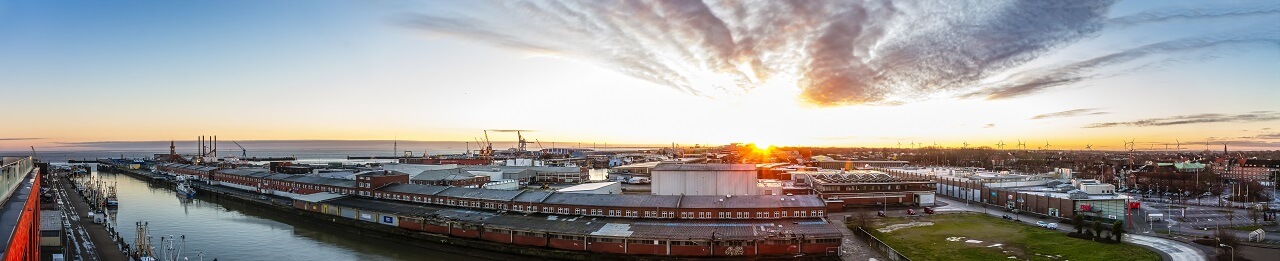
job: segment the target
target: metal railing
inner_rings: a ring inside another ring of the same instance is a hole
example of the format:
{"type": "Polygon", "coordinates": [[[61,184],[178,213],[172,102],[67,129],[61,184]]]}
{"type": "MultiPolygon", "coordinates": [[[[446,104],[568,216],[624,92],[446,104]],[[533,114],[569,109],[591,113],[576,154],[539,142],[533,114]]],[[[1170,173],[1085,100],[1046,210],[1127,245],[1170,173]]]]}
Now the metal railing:
{"type": "Polygon", "coordinates": [[[909,261],[911,260],[871,234],[859,227],[854,231],[854,234],[868,243],[869,247],[891,260],[896,261],[909,261]]]}
{"type": "MultiPolygon", "coordinates": [[[[0,166],[0,190],[3,194],[0,198],[0,202],[6,202],[13,193],[24,181],[27,176],[35,167],[32,157],[23,157],[0,166]]],[[[8,161],[15,158],[4,158],[8,161]]]]}

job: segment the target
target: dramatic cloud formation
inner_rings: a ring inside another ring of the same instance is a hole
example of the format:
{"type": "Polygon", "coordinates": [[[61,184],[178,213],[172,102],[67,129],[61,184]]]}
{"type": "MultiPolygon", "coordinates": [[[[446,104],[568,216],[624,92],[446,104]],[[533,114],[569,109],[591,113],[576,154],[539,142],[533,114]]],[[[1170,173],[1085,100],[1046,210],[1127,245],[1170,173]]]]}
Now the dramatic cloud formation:
{"type": "Polygon", "coordinates": [[[1107,114],[1110,112],[1101,111],[1097,108],[1086,108],[1082,109],[1077,109],[1044,114],[1037,115],[1029,119],[1043,119],[1056,118],[1071,117],[1087,115],[1098,115],[1107,114]]]}
{"type": "Polygon", "coordinates": [[[751,91],[771,79],[793,79],[805,101],[822,106],[861,104],[896,105],[911,101],[961,93],[960,97],[1010,98],[1035,92],[1100,76],[1093,70],[1149,56],[1239,43],[1277,42],[1275,33],[1210,36],[1150,44],[1054,67],[1015,72],[1008,71],[1064,46],[1098,35],[1106,26],[1123,27],[1178,20],[1280,14],[1278,5],[1160,10],[1113,18],[1106,17],[1113,0],[1049,1],[771,1],[690,0],[686,1],[499,1],[454,13],[426,13],[407,16],[402,22],[408,27],[486,42],[507,47],[597,62],[629,75],[700,96],[736,95],[751,91]],[[990,80],[995,75],[1011,75],[1006,79],[990,80]]]}
{"type": "Polygon", "coordinates": [[[0,141],[15,141],[32,140],[36,140],[45,139],[43,138],[0,138],[0,141]]]}
{"type": "Polygon", "coordinates": [[[1096,123],[1085,126],[1084,128],[1100,128],[1126,126],[1138,127],[1157,126],[1164,126],[1190,124],[1227,122],[1255,122],[1280,120],[1280,113],[1268,111],[1255,111],[1244,114],[1237,114],[1233,115],[1213,113],[1177,116],[1161,118],[1154,118],[1125,122],[1110,122],[1096,123]]]}
{"type": "MultiPolygon", "coordinates": [[[[1202,37],[1187,38],[1143,46],[1063,65],[1020,72],[1009,79],[989,88],[963,95],[963,97],[971,97],[984,96],[988,99],[1000,99],[1009,98],[1031,94],[1053,87],[1075,83],[1080,81],[1117,75],[1113,74],[1107,75],[1095,72],[1100,68],[1130,62],[1153,55],[1199,50],[1231,45],[1248,44],[1268,44],[1272,46],[1280,44],[1280,29],[1263,32],[1248,32],[1202,37]]],[[[1171,63],[1181,61],[1177,59],[1167,59],[1159,63],[1171,63]]]]}

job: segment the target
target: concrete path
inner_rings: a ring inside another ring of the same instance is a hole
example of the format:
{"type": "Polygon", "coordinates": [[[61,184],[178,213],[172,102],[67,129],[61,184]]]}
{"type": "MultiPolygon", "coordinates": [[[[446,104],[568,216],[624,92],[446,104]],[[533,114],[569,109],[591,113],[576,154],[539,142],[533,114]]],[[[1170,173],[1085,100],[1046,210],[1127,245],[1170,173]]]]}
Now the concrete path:
{"type": "Polygon", "coordinates": [[[1137,245],[1146,246],[1168,255],[1165,256],[1166,260],[1182,261],[1205,260],[1209,259],[1206,255],[1198,249],[1187,244],[1177,241],[1156,237],[1131,234],[1127,234],[1123,237],[1123,242],[1137,245]]]}
{"type": "Polygon", "coordinates": [[[846,216],[854,214],[851,212],[844,212],[842,213],[832,213],[828,218],[832,224],[840,226],[843,237],[843,241],[840,250],[840,259],[846,261],[889,260],[883,257],[868,246],[868,243],[857,237],[847,227],[844,222],[846,216]]]}
{"type": "Polygon", "coordinates": [[[118,248],[112,237],[102,224],[94,224],[92,218],[88,217],[89,206],[67,180],[61,177],[50,178],[58,189],[57,195],[59,199],[64,201],[70,225],[69,233],[72,238],[74,252],[79,254],[79,260],[129,260],[126,254],[118,248]]]}

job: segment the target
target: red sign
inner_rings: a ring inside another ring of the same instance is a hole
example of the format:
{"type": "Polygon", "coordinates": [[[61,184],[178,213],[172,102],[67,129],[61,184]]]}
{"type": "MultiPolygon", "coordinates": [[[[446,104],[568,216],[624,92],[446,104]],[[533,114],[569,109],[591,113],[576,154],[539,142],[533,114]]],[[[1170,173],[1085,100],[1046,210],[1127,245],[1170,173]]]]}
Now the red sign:
{"type": "Polygon", "coordinates": [[[1087,204],[1082,204],[1080,207],[1081,211],[1091,211],[1092,209],[1091,205],[1087,204]]]}
{"type": "Polygon", "coordinates": [[[1140,208],[1140,202],[1134,201],[1133,202],[1129,202],[1129,208],[1132,209],[1136,209],[1140,208]]]}

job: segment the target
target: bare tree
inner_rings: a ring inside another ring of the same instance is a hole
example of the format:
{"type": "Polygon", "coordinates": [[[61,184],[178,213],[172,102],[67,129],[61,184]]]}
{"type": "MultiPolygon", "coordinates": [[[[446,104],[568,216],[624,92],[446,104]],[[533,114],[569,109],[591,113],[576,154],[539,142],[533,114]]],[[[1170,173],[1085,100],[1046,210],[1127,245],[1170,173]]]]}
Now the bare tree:
{"type": "Polygon", "coordinates": [[[1254,207],[1249,207],[1248,209],[1248,213],[1253,222],[1253,225],[1258,225],[1258,220],[1261,216],[1264,213],[1259,209],[1261,205],[1254,207]]]}
{"type": "Polygon", "coordinates": [[[1227,218],[1229,221],[1229,226],[1234,227],[1234,223],[1233,222],[1235,218],[1234,212],[1233,208],[1232,210],[1227,210],[1229,211],[1227,214],[1227,218]]]}
{"type": "Polygon", "coordinates": [[[867,229],[872,218],[871,214],[866,209],[861,211],[857,211],[853,213],[853,214],[849,216],[850,219],[848,224],[860,228],[867,229]]]}

